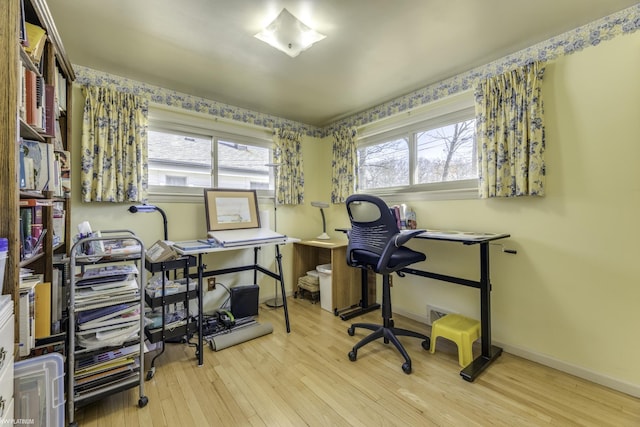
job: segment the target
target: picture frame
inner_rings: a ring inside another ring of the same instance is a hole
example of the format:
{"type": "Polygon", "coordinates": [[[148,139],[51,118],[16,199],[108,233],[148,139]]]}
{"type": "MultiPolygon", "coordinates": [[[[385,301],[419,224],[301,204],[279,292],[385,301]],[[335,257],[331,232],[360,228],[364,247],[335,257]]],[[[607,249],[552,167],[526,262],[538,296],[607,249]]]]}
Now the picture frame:
{"type": "Polygon", "coordinates": [[[204,190],[205,213],[207,225],[207,231],[214,231],[243,229],[260,228],[260,220],[258,210],[257,195],[255,190],[231,189],[210,188],[204,190]]]}

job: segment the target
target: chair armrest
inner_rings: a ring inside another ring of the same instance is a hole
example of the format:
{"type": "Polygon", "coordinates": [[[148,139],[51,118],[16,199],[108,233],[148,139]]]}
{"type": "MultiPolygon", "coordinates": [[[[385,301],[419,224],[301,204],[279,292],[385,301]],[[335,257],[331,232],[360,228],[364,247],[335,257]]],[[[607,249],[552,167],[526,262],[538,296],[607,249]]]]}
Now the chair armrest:
{"type": "Polygon", "coordinates": [[[409,240],[417,235],[422,233],[427,230],[418,229],[416,230],[407,230],[398,233],[393,236],[387,243],[384,249],[378,262],[377,267],[378,271],[386,270],[390,259],[394,252],[409,240]]]}
{"type": "Polygon", "coordinates": [[[406,230],[399,233],[395,235],[392,239],[392,241],[396,247],[399,247],[417,235],[422,233],[427,230],[421,229],[417,229],[415,230],[406,230]]]}

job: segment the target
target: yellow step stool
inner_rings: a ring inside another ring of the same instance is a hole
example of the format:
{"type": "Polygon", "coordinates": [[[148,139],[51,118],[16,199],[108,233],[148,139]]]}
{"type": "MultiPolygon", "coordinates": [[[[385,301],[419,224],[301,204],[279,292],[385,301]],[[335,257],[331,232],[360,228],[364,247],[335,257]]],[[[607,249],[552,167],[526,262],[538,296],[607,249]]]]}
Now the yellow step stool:
{"type": "Polygon", "coordinates": [[[453,341],[457,344],[459,363],[463,368],[470,364],[473,360],[472,344],[480,337],[480,322],[476,320],[456,314],[448,314],[434,321],[432,324],[430,343],[430,353],[435,353],[436,341],[439,336],[453,341]]]}

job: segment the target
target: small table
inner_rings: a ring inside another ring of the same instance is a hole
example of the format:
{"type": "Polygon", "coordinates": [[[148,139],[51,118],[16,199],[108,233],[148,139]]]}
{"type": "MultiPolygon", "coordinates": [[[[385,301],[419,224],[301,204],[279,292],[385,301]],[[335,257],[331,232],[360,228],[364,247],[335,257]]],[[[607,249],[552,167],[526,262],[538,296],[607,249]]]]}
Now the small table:
{"type": "Polygon", "coordinates": [[[285,242],[279,241],[272,243],[262,243],[251,245],[247,245],[228,247],[219,246],[215,247],[203,247],[187,250],[182,250],[174,246],[177,252],[182,255],[197,255],[198,259],[197,267],[198,291],[198,355],[198,365],[203,365],[203,348],[202,344],[203,338],[203,289],[204,277],[214,276],[250,270],[254,270],[254,282],[257,282],[257,275],[258,271],[279,281],[281,286],[281,290],[283,297],[283,306],[284,310],[286,331],[290,334],[290,326],[283,273],[281,260],[280,245],[297,242],[300,239],[292,238],[287,238],[285,242]],[[203,255],[205,254],[236,250],[240,250],[244,249],[254,249],[254,264],[222,269],[206,270],[206,266],[203,262],[203,255]],[[258,264],[258,250],[265,246],[275,246],[276,254],[277,272],[273,272],[263,267],[258,264]]]}

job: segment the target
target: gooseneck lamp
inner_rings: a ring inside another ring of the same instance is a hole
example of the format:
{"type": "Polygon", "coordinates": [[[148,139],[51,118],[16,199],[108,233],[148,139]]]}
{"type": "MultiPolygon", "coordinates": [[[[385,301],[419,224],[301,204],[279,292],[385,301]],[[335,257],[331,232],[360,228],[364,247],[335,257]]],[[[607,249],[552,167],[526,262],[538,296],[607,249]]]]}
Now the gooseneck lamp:
{"type": "Polygon", "coordinates": [[[163,219],[164,235],[164,241],[168,240],[168,230],[167,217],[164,211],[160,208],[154,205],[142,204],[144,205],[134,205],[129,207],[128,210],[131,213],[148,213],[156,211],[160,213],[163,219]]]}

